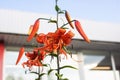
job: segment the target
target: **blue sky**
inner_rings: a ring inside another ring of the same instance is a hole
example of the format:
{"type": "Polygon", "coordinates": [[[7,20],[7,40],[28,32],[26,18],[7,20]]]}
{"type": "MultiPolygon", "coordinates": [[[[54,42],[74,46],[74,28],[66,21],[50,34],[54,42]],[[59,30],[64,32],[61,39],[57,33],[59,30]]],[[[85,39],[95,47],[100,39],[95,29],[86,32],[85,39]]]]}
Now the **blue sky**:
{"type": "MultiPolygon", "coordinates": [[[[92,20],[97,21],[104,22],[119,23],[120,21],[120,0],[59,0],[58,5],[59,3],[60,8],[64,10],[64,9],[69,11],[69,12],[71,16],[76,18],[88,20],[92,20]]],[[[55,13],[54,8],[55,0],[1,0],[0,3],[0,9],[8,9],[24,11],[34,12],[46,14],[52,14],[54,15],[55,13]]]]}

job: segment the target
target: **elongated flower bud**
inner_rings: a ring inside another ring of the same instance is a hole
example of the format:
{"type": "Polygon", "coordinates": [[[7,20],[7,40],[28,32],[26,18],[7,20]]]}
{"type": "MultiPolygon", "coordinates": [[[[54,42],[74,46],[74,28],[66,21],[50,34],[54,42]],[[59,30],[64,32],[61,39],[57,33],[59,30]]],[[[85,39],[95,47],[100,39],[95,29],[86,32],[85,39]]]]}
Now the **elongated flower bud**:
{"type": "Polygon", "coordinates": [[[29,36],[32,31],[33,27],[33,26],[34,25],[30,25],[28,33],[29,36]]]}
{"type": "Polygon", "coordinates": [[[22,57],[24,52],[24,47],[21,47],[19,53],[16,63],[16,66],[18,64],[22,57]]]}
{"type": "Polygon", "coordinates": [[[68,12],[66,10],[65,12],[65,16],[70,26],[74,29],[74,27],[71,21],[71,18],[68,12]]]}
{"type": "Polygon", "coordinates": [[[90,41],[83,30],[81,25],[79,21],[77,20],[75,20],[75,26],[80,35],[81,35],[86,42],[90,43],[90,41]]]}
{"type": "Polygon", "coordinates": [[[40,19],[37,19],[34,24],[32,30],[29,35],[27,39],[28,42],[34,37],[39,28],[39,23],[40,25],[39,20],[40,19]]]}

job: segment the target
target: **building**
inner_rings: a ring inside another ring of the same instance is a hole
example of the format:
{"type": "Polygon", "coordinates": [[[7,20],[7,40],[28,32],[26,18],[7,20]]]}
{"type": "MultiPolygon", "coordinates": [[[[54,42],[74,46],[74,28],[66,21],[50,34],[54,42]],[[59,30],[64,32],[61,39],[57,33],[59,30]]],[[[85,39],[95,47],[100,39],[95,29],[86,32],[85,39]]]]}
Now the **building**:
{"type": "MultiPolygon", "coordinates": [[[[76,80],[79,78],[81,80],[87,80],[91,77],[86,74],[93,74],[90,76],[100,73],[100,74],[98,77],[97,75],[93,77],[99,78],[100,76],[102,77],[105,75],[101,75],[104,73],[111,75],[107,77],[107,79],[112,80],[120,80],[119,76],[120,66],[119,59],[120,61],[120,38],[119,34],[120,34],[119,28],[120,24],[109,23],[90,21],[84,20],[80,20],[82,25],[83,25],[83,28],[90,39],[91,41],[91,43],[89,44],[83,41],[81,36],[79,36],[76,30],[73,30],[75,33],[76,34],[69,48],[72,48],[75,53],[78,53],[77,56],[82,62],[78,64],[79,68],[79,72],[78,72],[76,80]],[[109,79],[109,78],[112,74],[112,78],[109,79]],[[110,73],[105,73],[107,72],[109,72],[110,73]]],[[[12,68],[16,68],[16,65],[14,65],[14,61],[16,58],[16,56],[13,57],[15,58],[10,58],[10,63],[13,62],[12,65],[7,62],[5,62],[12,54],[9,53],[10,52],[12,51],[14,53],[18,52],[19,48],[24,45],[25,46],[29,48],[31,48],[33,42],[36,46],[37,44],[34,39],[29,43],[26,42],[26,39],[29,26],[38,18],[40,17],[45,18],[49,18],[52,16],[54,19],[54,16],[53,15],[47,15],[35,13],[24,12],[8,10],[0,10],[0,65],[1,63],[0,68],[1,72],[0,73],[0,80],[1,80],[5,79],[6,75],[5,73],[10,71],[9,70],[12,68]]],[[[42,32],[46,33],[49,31],[54,31],[55,29],[54,25],[52,24],[47,25],[45,21],[41,22],[40,32],[42,32]]],[[[103,80],[105,80],[105,78],[100,78],[103,80]]],[[[17,55],[15,54],[13,54],[13,55],[17,55]]],[[[93,79],[92,77],[90,78],[93,79]]]]}

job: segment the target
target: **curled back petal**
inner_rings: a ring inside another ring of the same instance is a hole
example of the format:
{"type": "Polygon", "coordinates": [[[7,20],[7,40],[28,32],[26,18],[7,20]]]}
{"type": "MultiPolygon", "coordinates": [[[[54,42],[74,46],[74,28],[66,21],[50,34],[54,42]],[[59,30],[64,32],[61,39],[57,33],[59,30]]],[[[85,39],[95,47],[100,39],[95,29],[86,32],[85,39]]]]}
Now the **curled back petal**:
{"type": "Polygon", "coordinates": [[[59,36],[64,34],[66,31],[65,29],[61,28],[60,28],[56,30],[55,34],[59,36]]]}
{"type": "Polygon", "coordinates": [[[74,38],[74,33],[70,31],[68,31],[64,36],[63,34],[62,39],[65,45],[71,44],[70,43],[72,39],[73,36],[74,38]]]}
{"type": "Polygon", "coordinates": [[[38,34],[36,37],[36,41],[39,43],[44,43],[45,41],[45,39],[46,35],[42,33],[38,34]]]}
{"type": "Polygon", "coordinates": [[[29,60],[33,60],[37,57],[37,53],[33,52],[29,53],[31,52],[28,52],[25,54],[26,56],[29,60]]]}

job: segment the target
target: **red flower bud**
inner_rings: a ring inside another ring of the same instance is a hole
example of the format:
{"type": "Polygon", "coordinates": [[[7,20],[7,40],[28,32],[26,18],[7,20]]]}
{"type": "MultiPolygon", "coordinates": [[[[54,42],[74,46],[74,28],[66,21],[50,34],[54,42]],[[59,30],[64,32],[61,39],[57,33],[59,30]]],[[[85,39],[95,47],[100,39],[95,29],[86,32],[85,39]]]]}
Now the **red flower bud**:
{"type": "Polygon", "coordinates": [[[39,19],[37,19],[34,24],[31,32],[30,33],[30,34],[27,39],[28,42],[34,37],[39,28],[39,19]]]}
{"type": "Polygon", "coordinates": [[[65,16],[70,26],[74,29],[74,27],[71,21],[71,18],[68,12],[66,10],[65,12],[65,16]]]}
{"type": "Polygon", "coordinates": [[[90,41],[83,30],[81,25],[79,21],[77,20],[75,20],[75,24],[76,28],[79,33],[84,39],[86,42],[90,43],[90,41]]]}
{"type": "Polygon", "coordinates": [[[16,63],[16,66],[18,64],[22,57],[24,52],[24,47],[21,47],[19,53],[16,63]]]}

